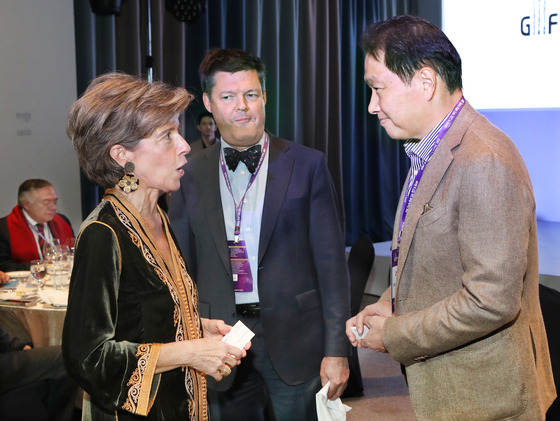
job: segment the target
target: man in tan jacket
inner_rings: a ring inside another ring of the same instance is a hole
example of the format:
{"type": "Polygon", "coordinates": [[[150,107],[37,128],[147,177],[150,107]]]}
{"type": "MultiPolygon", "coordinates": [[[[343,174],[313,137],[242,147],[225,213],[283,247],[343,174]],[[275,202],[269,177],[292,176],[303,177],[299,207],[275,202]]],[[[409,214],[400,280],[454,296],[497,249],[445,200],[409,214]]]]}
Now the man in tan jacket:
{"type": "Polygon", "coordinates": [[[530,178],[521,156],[511,140],[468,104],[462,93],[461,60],[456,50],[439,28],[421,18],[402,16],[369,26],[361,40],[366,53],[365,81],[373,91],[368,111],[378,116],[381,125],[392,139],[405,139],[405,149],[412,163],[408,181],[404,185],[396,215],[392,245],[392,285],[378,301],[347,322],[347,335],[353,345],[388,353],[405,367],[413,407],[419,420],[544,420],[546,411],[556,396],[538,294],[538,266],[535,204],[530,178]],[[363,339],[357,339],[351,327],[361,334],[365,325],[370,329],[363,339]]]}

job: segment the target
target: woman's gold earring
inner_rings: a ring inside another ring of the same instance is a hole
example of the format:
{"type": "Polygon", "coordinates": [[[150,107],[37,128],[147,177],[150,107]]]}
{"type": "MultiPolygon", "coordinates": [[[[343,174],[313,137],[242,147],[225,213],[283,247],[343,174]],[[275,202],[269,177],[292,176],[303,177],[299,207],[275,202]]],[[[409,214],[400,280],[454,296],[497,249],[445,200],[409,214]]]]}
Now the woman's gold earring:
{"type": "Polygon", "coordinates": [[[119,187],[126,193],[129,193],[138,189],[139,180],[133,173],[135,166],[132,162],[128,161],[124,164],[124,169],[126,173],[118,182],[119,187]]]}

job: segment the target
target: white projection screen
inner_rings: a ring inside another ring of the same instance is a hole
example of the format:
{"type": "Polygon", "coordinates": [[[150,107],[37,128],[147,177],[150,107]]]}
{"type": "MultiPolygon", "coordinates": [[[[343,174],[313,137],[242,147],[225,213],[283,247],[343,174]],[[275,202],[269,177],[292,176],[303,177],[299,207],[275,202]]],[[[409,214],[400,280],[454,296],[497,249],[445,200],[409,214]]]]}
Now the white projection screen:
{"type": "Polygon", "coordinates": [[[556,168],[560,160],[560,0],[442,0],[442,28],[462,57],[464,94],[468,101],[513,139],[523,156],[531,174],[537,205],[537,217],[542,220],[560,222],[560,185],[556,168]]]}

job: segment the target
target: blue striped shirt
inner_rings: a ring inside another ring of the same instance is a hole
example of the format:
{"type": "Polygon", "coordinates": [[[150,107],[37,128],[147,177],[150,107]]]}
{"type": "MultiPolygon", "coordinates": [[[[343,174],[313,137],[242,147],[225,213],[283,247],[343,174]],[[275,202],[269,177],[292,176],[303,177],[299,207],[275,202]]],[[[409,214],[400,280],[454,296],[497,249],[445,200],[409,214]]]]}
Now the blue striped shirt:
{"type": "Polygon", "coordinates": [[[412,183],[416,175],[422,166],[428,163],[435,149],[433,149],[438,133],[451,112],[449,112],[421,141],[411,140],[405,141],[404,148],[406,153],[411,161],[411,170],[408,182],[408,187],[412,183]]]}

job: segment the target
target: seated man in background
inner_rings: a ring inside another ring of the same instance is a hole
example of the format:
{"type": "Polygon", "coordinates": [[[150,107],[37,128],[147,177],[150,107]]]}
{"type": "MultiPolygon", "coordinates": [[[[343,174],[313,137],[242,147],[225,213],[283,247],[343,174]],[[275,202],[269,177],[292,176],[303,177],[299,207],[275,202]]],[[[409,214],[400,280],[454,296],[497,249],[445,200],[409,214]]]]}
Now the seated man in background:
{"type": "MultiPolygon", "coordinates": [[[[33,349],[31,343],[23,341],[0,326],[0,418],[6,421],[29,420],[40,421],[45,420],[68,421],[72,420],[76,399],[77,387],[67,375],[62,360],[60,346],[52,346],[33,349]]],[[[0,280],[4,273],[0,272],[0,280]]]]}
{"type": "Polygon", "coordinates": [[[30,179],[23,182],[18,188],[18,204],[8,216],[0,219],[0,271],[28,270],[31,260],[42,258],[42,248],[45,243],[51,243],[54,237],[58,239],[62,245],[67,240],[73,238],[73,231],[69,221],[65,216],[55,213],[58,199],[55,189],[50,182],[40,179],[30,179]]]}

